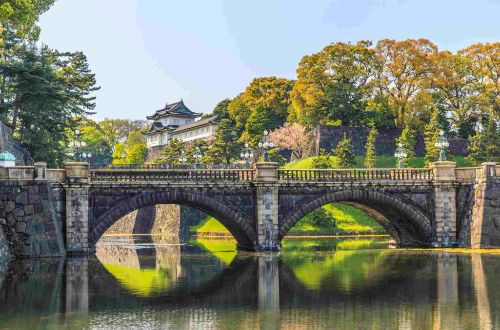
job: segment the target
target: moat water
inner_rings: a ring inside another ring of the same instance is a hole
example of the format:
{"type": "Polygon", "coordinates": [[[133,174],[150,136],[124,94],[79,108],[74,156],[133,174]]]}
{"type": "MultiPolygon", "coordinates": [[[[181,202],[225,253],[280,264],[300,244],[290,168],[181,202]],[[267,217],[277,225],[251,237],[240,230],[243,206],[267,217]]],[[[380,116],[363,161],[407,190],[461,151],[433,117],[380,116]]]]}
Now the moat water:
{"type": "Polygon", "coordinates": [[[407,250],[390,249],[387,237],[350,239],[287,239],[280,253],[254,254],[237,252],[233,242],[220,240],[199,240],[184,244],[160,241],[148,236],[131,238],[109,237],[102,240],[94,258],[19,260],[0,266],[0,329],[108,329],[317,329],[500,329],[500,255],[484,253],[452,253],[445,251],[407,250]]]}

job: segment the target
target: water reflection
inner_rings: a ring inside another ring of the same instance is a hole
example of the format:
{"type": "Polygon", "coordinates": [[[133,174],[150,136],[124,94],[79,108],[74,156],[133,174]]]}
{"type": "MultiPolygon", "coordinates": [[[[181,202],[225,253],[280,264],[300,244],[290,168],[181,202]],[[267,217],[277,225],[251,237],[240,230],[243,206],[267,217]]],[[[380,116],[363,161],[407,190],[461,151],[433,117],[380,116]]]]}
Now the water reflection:
{"type": "Polygon", "coordinates": [[[0,272],[0,328],[41,328],[45,327],[98,328],[110,327],[205,328],[264,328],[268,329],[325,327],[385,329],[390,328],[419,329],[426,328],[445,329],[468,328],[492,329],[498,327],[500,287],[496,279],[500,266],[500,256],[494,255],[394,250],[387,249],[385,241],[374,239],[344,240],[285,240],[282,252],[258,255],[236,252],[234,242],[205,240],[187,244],[156,242],[150,238],[141,237],[132,239],[114,238],[100,245],[95,258],[73,259],[22,260],[11,262],[8,272],[0,272]]]}

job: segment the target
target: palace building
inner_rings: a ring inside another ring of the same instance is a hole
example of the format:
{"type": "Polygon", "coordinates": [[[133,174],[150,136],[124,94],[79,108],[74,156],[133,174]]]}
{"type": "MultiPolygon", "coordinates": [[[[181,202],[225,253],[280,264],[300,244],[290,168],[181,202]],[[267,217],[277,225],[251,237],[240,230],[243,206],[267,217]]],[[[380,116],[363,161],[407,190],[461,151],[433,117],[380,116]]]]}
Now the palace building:
{"type": "Polygon", "coordinates": [[[203,115],[200,113],[196,113],[187,108],[181,99],[181,101],[167,105],[162,109],[158,110],[152,115],[146,118],[153,121],[150,126],[148,131],[143,133],[146,138],[148,150],[152,148],[157,149],[163,148],[171,139],[176,138],[185,142],[189,142],[200,139],[209,141],[214,138],[218,122],[217,116],[214,116],[198,120],[195,120],[203,115]]]}

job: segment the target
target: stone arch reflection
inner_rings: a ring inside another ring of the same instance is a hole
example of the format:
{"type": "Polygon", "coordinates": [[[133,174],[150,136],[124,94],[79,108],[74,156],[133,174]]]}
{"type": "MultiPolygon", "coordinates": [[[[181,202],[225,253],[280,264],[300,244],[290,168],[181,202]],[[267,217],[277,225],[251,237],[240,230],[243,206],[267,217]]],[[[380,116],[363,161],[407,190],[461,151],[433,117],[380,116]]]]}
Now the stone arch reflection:
{"type": "Polygon", "coordinates": [[[221,272],[225,267],[229,266],[236,256],[236,244],[234,240],[225,242],[200,240],[192,245],[183,245],[179,243],[168,243],[155,236],[134,236],[114,238],[110,237],[97,245],[96,254],[97,259],[108,274],[127,291],[134,295],[141,297],[151,297],[166,294],[170,291],[190,289],[199,285],[221,272]]]}

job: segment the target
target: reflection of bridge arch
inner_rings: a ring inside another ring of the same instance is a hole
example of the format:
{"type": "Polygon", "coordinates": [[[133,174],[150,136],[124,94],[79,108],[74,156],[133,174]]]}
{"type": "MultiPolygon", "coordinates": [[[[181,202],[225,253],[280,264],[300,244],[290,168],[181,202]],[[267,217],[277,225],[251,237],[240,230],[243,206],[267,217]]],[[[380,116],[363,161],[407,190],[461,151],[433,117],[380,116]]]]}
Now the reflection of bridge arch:
{"type": "Polygon", "coordinates": [[[307,201],[285,214],[280,214],[280,224],[279,235],[281,240],[295,224],[307,214],[324,205],[335,202],[351,202],[356,204],[360,204],[373,210],[384,217],[376,216],[374,217],[395,240],[400,245],[424,245],[429,244],[433,234],[431,218],[420,209],[412,204],[411,202],[396,195],[368,189],[356,189],[349,188],[320,195],[313,199],[307,201]]]}
{"type": "Polygon", "coordinates": [[[257,265],[255,257],[244,257],[238,256],[229,266],[224,268],[220,273],[203,282],[199,286],[192,288],[187,288],[183,286],[178,286],[174,287],[163,295],[158,295],[147,297],[135,295],[119,285],[115,278],[103,265],[99,260],[95,259],[91,260],[89,267],[89,274],[92,274],[90,285],[92,286],[92,290],[100,294],[94,298],[97,300],[92,304],[98,304],[102,301],[108,299],[128,302],[132,304],[137,303],[149,305],[156,305],[167,306],[171,304],[176,306],[193,304],[208,305],[224,304],[230,296],[234,296],[235,300],[240,300],[243,296],[249,299],[242,299],[248,302],[252,302],[256,301],[256,291],[257,265]],[[219,297],[227,297],[222,302],[219,297]]]}
{"type": "Polygon", "coordinates": [[[252,247],[255,243],[255,231],[248,220],[243,217],[241,212],[237,212],[226,203],[211,197],[209,192],[201,190],[179,189],[169,189],[169,190],[146,192],[139,192],[117,202],[111,201],[104,207],[104,211],[99,214],[95,211],[90,213],[89,241],[91,246],[95,244],[109,227],[121,218],[129,213],[138,209],[159,204],[175,204],[192,207],[204,212],[214,217],[224,225],[231,233],[241,247],[252,247]]]}

